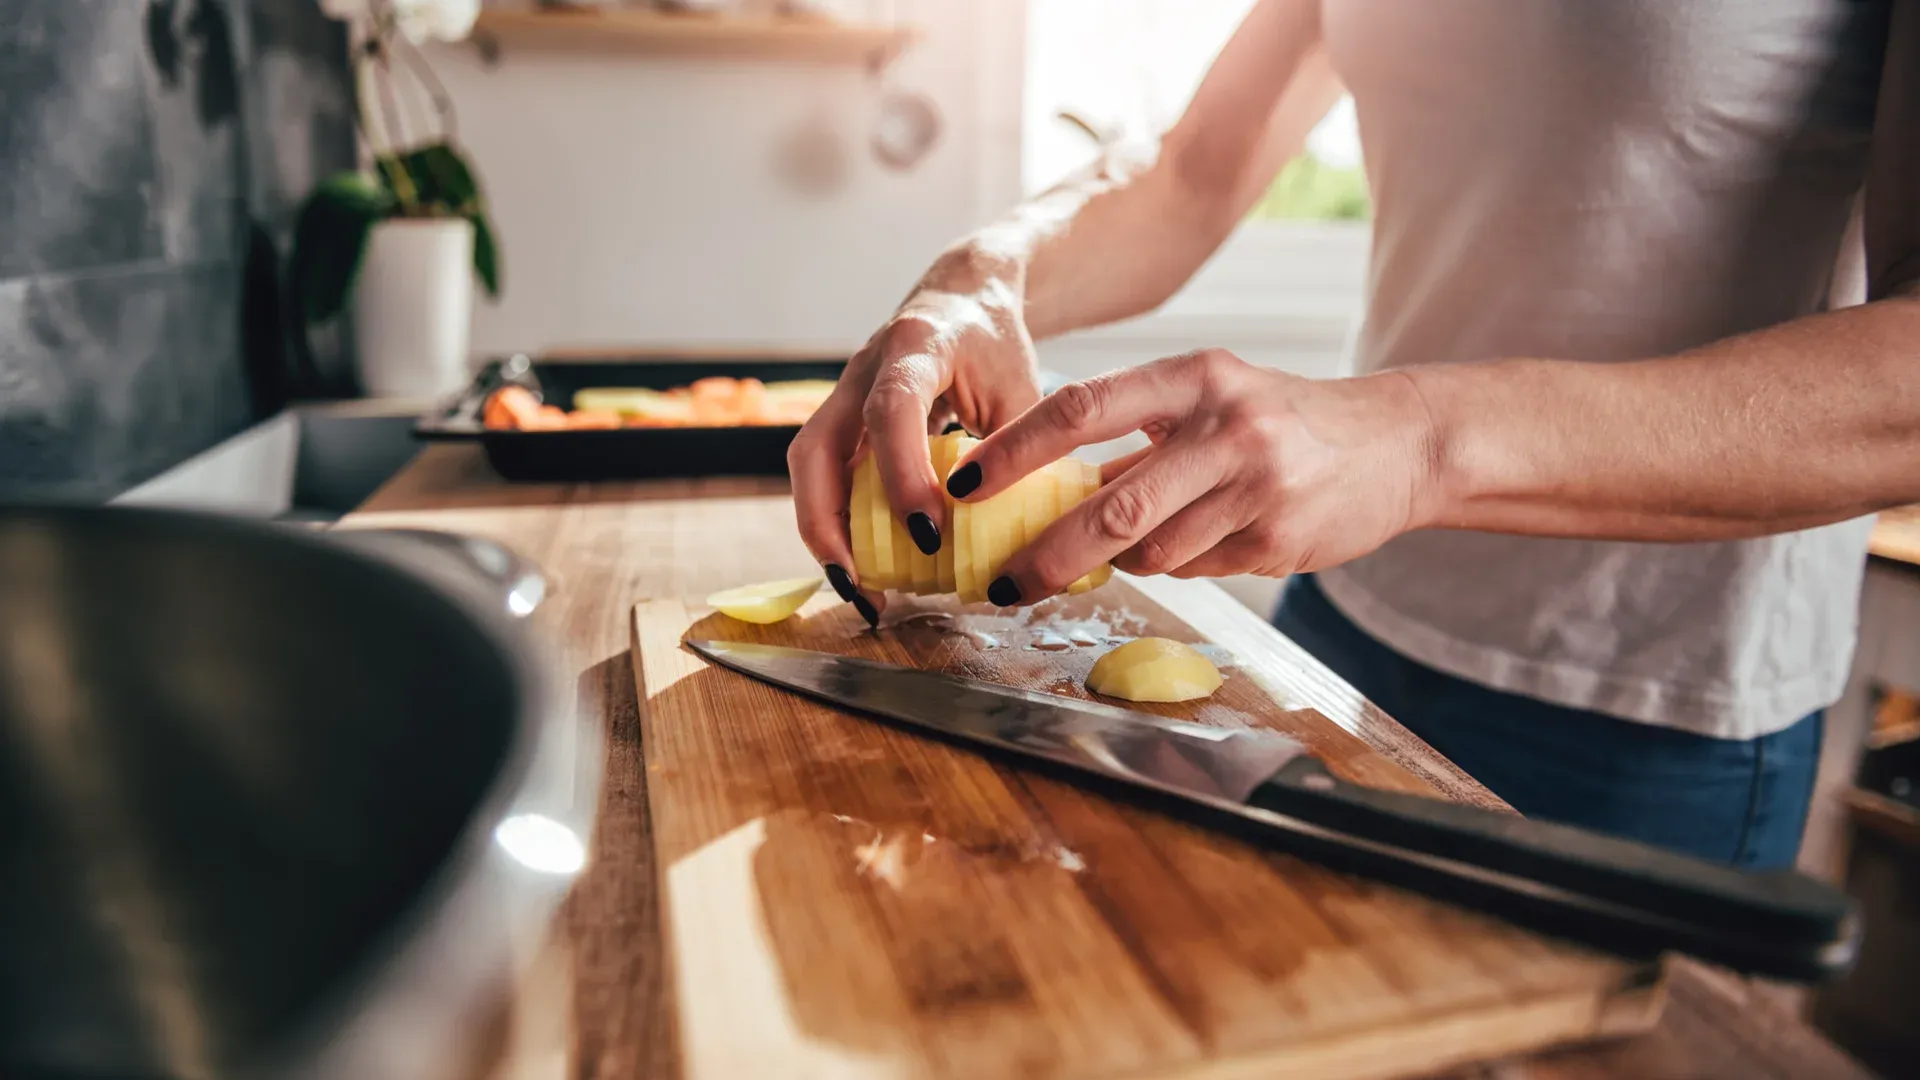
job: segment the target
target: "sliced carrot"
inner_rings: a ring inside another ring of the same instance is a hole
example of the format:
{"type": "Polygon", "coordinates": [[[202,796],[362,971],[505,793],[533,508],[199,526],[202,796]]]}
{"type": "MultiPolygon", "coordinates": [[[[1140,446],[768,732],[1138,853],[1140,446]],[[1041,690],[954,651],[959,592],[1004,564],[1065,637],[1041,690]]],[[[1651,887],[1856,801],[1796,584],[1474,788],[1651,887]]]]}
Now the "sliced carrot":
{"type": "Polygon", "coordinates": [[[489,428],[532,430],[540,426],[542,417],[547,410],[560,411],[551,406],[543,406],[531,390],[518,386],[507,386],[495,391],[489,398],[483,410],[483,420],[489,428]]]}

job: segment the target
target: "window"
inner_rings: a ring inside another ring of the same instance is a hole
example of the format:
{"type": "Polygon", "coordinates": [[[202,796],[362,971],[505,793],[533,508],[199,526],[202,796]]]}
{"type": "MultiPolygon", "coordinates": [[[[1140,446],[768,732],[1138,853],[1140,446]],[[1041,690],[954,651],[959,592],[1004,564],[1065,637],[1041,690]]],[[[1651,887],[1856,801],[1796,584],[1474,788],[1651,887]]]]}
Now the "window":
{"type": "MultiPolygon", "coordinates": [[[[1040,191],[1094,159],[1101,138],[1152,138],[1176,121],[1218,50],[1250,8],[1253,0],[1031,0],[1029,7],[1029,49],[1023,177],[1028,192],[1040,191]]],[[[1250,215],[1255,220],[1364,220],[1370,214],[1352,99],[1343,99],[1311,133],[1304,154],[1288,164],[1250,215]]]]}
{"type": "MultiPolygon", "coordinates": [[[[1282,171],[1240,229],[1183,291],[1157,312],[1124,324],[1076,334],[1042,347],[1042,362],[1075,378],[1204,345],[1228,348],[1250,361],[1314,376],[1338,374],[1362,303],[1370,214],[1353,103],[1342,100],[1309,136],[1306,151],[1282,171]]],[[[1022,147],[1022,182],[1029,193],[1044,189],[1095,158],[1102,137],[1153,137],[1177,119],[1215,55],[1253,4],[1253,0],[1028,0],[1028,47],[1022,147]]]]}

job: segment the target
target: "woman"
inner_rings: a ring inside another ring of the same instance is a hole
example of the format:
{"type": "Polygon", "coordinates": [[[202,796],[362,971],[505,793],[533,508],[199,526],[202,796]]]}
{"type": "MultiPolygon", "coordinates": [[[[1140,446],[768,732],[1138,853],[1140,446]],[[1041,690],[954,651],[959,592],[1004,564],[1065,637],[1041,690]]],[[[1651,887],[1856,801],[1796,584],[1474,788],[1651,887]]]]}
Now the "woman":
{"type": "Polygon", "coordinates": [[[1868,512],[1920,496],[1920,5],[1850,0],[1506,1],[1261,0],[1229,43],[1156,156],[1108,160],[950,248],[861,353],[790,452],[801,534],[841,594],[872,621],[885,599],[853,580],[845,518],[848,461],[868,447],[917,545],[936,551],[946,525],[925,434],[951,418],[989,436],[946,482],[955,498],[984,499],[1075,447],[1145,430],[1153,445],[1107,468],[1110,483],[1010,560],[989,594],[998,605],[1033,604],[1106,559],[1133,573],[1293,575],[1276,624],[1517,809],[1752,867],[1791,864],[1807,814],[1824,708],[1839,696],[1849,663],[1868,512]],[[1032,341],[1146,311],[1172,294],[1225,238],[1345,82],[1354,96],[1377,211],[1367,313],[1350,379],[1309,382],[1208,349],[1114,373],[1039,398],[1032,341]]]}

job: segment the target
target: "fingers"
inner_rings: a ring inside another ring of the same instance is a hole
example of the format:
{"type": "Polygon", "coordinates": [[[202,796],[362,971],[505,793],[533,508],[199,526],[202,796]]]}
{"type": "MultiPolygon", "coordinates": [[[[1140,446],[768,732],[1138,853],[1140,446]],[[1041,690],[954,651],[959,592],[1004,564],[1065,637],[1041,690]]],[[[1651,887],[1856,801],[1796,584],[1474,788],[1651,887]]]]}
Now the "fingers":
{"type": "Polygon", "coordinates": [[[862,413],[870,447],[889,503],[923,555],[939,551],[945,526],[945,504],[931,460],[927,427],[937,399],[946,388],[950,374],[949,363],[928,350],[883,358],[865,400],[862,413]]]}
{"type": "Polygon", "coordinates": [[[1179,512],[1214,490],[1227,470],[1229,452],[1220,445],[1197,441],[1170,444],[1147,458],[1056,520],[1035,540],[1009,559],[989,590],[989,599],[1001,606],[1037,602],[1063,590],[1078,578],[1136,545],[1179,512]]]}
{"type": "Polygon", "coordinates": [[[802,541],[823,568],[831,586],[843,601],[853,604],[870,625],[876,625],[885,597],[859,591],[848,529],[849,465],[862,435],[860,413],[878,358],[870,346],[854,356],[828,399],[802,427],[788,449],[787,460],[794,493],[796,521],[802,541]]]}
{"type": "Polygon", "coordinates": [[[1198,397],[1199,389],[1193,380],[1180,378],[1182,357],[1112,373],[1063,387],[990,436],[957,467],[948,491],[956,497],[976,500],[994,496],[1034,470],[1065,456],[1076,448],[1128,434],[1150,424],[1184,415],[1198,397]]]}
{"type": "MultiPolygon", "coordinates": [[[[1034,407],[1043,398],[1036,374],[1032,369],[1006,373],[985,381],[984,385],[968,388],[970,415],[976,417],[981,431],[989,434],[1003,428],[1034,407]]],[[[1032,356],[1032,344],[1027,342],[1024,355],[1032,356]]],[[[1024,340],[1025,332],[1023,326],[1019,331],[1024,340]]]]}
{"type": "Polygon", "coordinates": [[[1135,575],[1148,576],[1169,573],[1204,555],[1244,526],[1242,501],[1232,487],[1215,488],[1179,511],[1113,560],[1117,568],[1135,575]]]}
{"type": "Polygon", "coordinates": [[[829,397],[803,425],[788,448],[787,461],[794,494],[797,526],[803,542],[821,565],[853,566],[847,523],[849,495],[849,463],[861,437],[860,407],[871,379],[872,355],[865,350],[851,361],[829,397]]]}
{"type": "Polygon", "coordinates": [[[1269,556],[1270,540],[1254,528],[1247,528],[1228,536],[1212,547],[1196,556],[1183,565],[1167,572],[1170,577],[1186,579],[1206,577],[1225,577],[1264,572],[1269,556]]]}
{"type": "Polygon", "coordinates": [[[1156,450],[1155,446],[1148,446],[1102,463],[1100,467],[1102,484],[1109,484],[1139,463],[1156,450]]]}

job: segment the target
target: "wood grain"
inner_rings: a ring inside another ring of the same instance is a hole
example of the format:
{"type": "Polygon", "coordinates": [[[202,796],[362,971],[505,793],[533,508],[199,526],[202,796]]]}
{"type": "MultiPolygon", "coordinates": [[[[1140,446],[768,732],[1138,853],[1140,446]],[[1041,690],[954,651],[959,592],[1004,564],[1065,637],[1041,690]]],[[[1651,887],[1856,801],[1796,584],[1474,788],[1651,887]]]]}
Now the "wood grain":
{"type": "MultiPolygon", "coordinates": [[[[1395,1076],[1651,1025],[1662,1001],[1657,971],[1544,940],[1488,919],[1274,855],[920,735],[813,702],[705,663],[680,646],[683,636],[762,641],[870,657],[1077,697],[1094,658],[1119,641],[1153,634],[1218,648],[1122,579],[1096,592],[1011,615],[898,597],[877,634],[825,594],[791,621],[759,628],[670,599],[636,607],[634,653],[655,836],[688,1077],[851,1075],[884,1077],[1067,1076],[1395,1076]]],[[[1368,786],[1432,794],[1435,787],[1271,682],[1291,658],[1269,646],[1250,656],[1220,653],[1227,680],[1207,701],[1140,708],[1212,725],[1273,727],[1305,742],[1337,773],[1368,786]]]]}
{"type": "MultiPolygon", "coordinates": [[[[535,618],[556,643],[566,675],[580,680],[579,710],[601,720],[610,744],[590,868],[578,884],[547,956],[519,987],[507,1045],[490,1071],[494,1080],[673,1080],[683,1075],[674,981],[667,970],[648,791],[651,748],[641,743],[633,680],[627,665],[632,603],[642,597],[699,595],[747,581],[798,576],[814,568],[792,529],[792,505],[782,482],[753,479],[572,484],[512,484],[497,477],[475,445],[430,445],[343,526],[435,528],[491,537],[538,561],[559,585],[535,618]]],[[[1672,964],[1667,1008],[1657,1028],[1645,1035],[1468,1069],[1455,1075],[1483,1080],[1671,1080],[1767,1078],[1869,1080],[1869,1074],[1802,1023],[1730,976],[1684,961],[1672,964]]],[[[1492,802],[1491,795],[1312,662],[1287,667],[1293,646],[1211,584],[1151,578],[1137,587],[1201,634],[1247,658],[1266,642],[1272,665],[1300,701],[1450,795],[1492,802]]],[[[1257,892],[1241,899],[1242,908],[1266,917],[1257,892]]],[[[1260,926],[1260,919],[1234,918],[1231,926],[1260,926]]]]}

